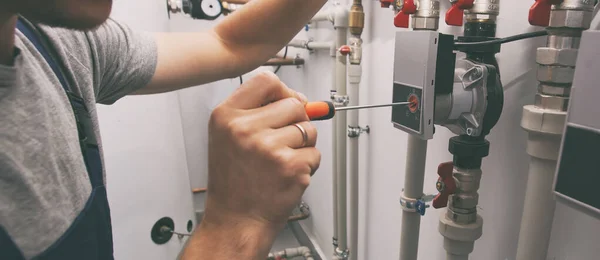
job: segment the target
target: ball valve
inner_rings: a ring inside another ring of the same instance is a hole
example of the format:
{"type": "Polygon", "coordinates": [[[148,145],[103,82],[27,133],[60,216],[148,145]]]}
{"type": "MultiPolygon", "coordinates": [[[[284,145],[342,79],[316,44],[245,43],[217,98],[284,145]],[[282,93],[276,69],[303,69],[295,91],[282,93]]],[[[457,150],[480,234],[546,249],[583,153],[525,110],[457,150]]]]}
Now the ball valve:
{"type": "Polygon", "coordinates": [[[347,45],[342,45],[344,46],[341,46],[338,50],[339,53],[343,56],[348,56],[352,51],[351,47],[347,45]]]}
{"type": "Polygon", "coordinates": [[[432,205],[435,208],[442,208],[447,206],[448,202],[449,196],[455,192],[457,187],[454,179],[452,175],[454,169],[453,162],[445,162],[438,166],[438,172],[439,177],[437,182],[436,187],[439,192],[433,200],[432,205]]]}
{"type": "Polygon", "coordinates": [[[452,5],[451,7],[447,12],[445,16],[445,21],[447,25],[456,26],[462,26],[463,22],[464,10],[472,8],[474,4],[474,0],[455,0],[452,5]]]}
{"type": "Polygon", "coordinates": [[[564,0],[536,0],[530,9],[528,18],[530,25],[537,26],[543,26],[545,27],[549,25],[550,14],[552,5],[561,4],[564,0]]]}
{"type": "MultiPolygon", "coordinates": [[[[414,0],[404,0],[399,12],[396,15],[394,19],[394,24],[396,27],[403,28],[407,28],[409,27],[409,23],[410,15],[416,13],[417,9],[416,5],[414,0]]],[[[403,0],[398,0],[401,1],[403,0]]]]}

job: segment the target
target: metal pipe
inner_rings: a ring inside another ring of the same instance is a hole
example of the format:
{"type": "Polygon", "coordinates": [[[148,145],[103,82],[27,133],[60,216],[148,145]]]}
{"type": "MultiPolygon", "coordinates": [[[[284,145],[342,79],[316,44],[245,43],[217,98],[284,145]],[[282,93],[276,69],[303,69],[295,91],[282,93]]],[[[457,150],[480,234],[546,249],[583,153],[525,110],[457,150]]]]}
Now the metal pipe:
{"type": "Polygon", "coordinates": [[[196,194],[199,193],[205,193],[207,190],[207,188],[194,188],[193,190],[192,188],[192,193],[196,194]]]}
{"type": "MultiPolygon", "coordinates": [[[[337,198],[338,218],[337,222],[338,236],[338,248],[342,251],[347,250],[347,159],[347,144],[346,142],[347,116],[343,115],[334,118],[336,137],[336,150],[337,180],[337,198]]],[[[336,53],[336,91],[337,95],[342,97],[347,96],[346,74],[347,66],[347,57],[338,52],[336,53]]],[[[336,39],[336,46],[340,47],[346,44],[347,38],[347,27],[341,27],[336,29],[337,34],[336,39]]]]}
{"type": "Polygon", "coordinates": [[[302,65],[305,63],[304,59],[300,58],[285,58],[287,59],[279,58],[271,58],[273,59],[269,59],[264,65],[265,66],[285,66],[302,65]]]}
{"type": "Polygon", "coordinates": [[[521,126],[529,133],[527,148],[527,152],[530,156],[530,165],[516,258],[518,260],[542,260],[546,259],[554,214],[555,206],[552,189],[553,182],[561,139],[567,114],[569,98],[575,65],[575,59],[570,59],[558,53],[569,53],[576,57],[582,31],[590,27],[594,10],[594,1],[586,0],[565,0],[561,4],[552,6],[548,30],[549,34],[546,47],[538,48],[536,61],[539,65],[537,77],[540,82],[534,105],[524,106],[521,126]],[[557,79],[556,74],[564,75],[557,79]]]}
{"type": "Polygon", "coordinates": [[[308,40],[299,40],[295,39],[291,41],[290,41],[287,46],[291,47],[300,48],[311,50],[316,50],[325,49],[329,50],[333,47],[333,42],[316,42],[308,40]]]}
{"type": "MultiPolygon", "coordinates": [[[[361,135],[356,136],[348,131],[349,171],[350,180],[349,185],[350,201],[349,205],[350,209],[350,223],[349,230],[350,252],[349,256],[351,260],[356,260],[358,251],[358,235],[359,197],[359,141],[358,137],[361,135]]],[[[348,68],[348,76],[349,84],[348,86],[350,99],[349,106],[359,106],[359,90],[361,79],[362,69],[361,65],[350,65],[348,68]]],[[[359,110],[354,110],[347,112],[348,122],[348,127],[359,128],[359,110]]]]}
{"type": "MultiPolygon", "coordinates": [[[[409,135],[407,145],[407,153],[405,175],[403,198],[418,199],[422,197],[423,193],[424,178],[427,149],[427,141],[419,138],[413,135],[409,135]]],[[[402,211],[402,218],[401,239],[400,248],[400,260],[417,260],[420,225],[421,216],[416,212],[402,211]]]]}

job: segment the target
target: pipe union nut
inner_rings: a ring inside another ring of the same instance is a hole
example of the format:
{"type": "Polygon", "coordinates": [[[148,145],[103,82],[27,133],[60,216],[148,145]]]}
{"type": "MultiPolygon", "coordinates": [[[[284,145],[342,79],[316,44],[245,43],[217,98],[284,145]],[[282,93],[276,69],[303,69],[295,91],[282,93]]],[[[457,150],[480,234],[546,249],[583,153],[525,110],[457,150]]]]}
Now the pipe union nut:
{"type": "Polygon", "coordinates": [[[413,16],[412,22],[413,24],[413,28],[416,30],[437,30],[439,25],[439,18],[425,17],[421,17],[413,16]]]}
{"type": "Polygon", "coordinates": [[[474,241],[480,238],[482,235],[483,220],[481,216],[477,215],[475,217],[475,221],[469,224],[463,224],[457,223],[450,219],[446,213],[447,212],[442,212],[439,223],[438,230],[442,236],[449,239],[461,241],[474,241]]]}
{"type": "Polygon", "coordinates": [[[559,49],[546,47],[542,47],[537,49],[537,56],[536,60],[538,64],[545,65],[554,65],[569,66],[573,67],[576,66],[576,63],[578,51],[577,49],[559,49]]]}
{"type": "Polygon", "coordinates": [[[552,83],[561,84],[568,84],[572,83],[574,75],[575,67],[554,66],[550,66],[542,65],[538,67],[537,78],[540,82],[552,83]]]}
{"type": "Polygon", "coordinates": [[[455,223],[465,225],[474,223],[476,221],[477,213],[476,211],[471,213],[459,213],[454,211],[449,208],[446,213],[446,217],[455,223]]]}
{"type": "Polygon", "coordinates": [[[555,96],[546,95],[538,93],[535,98],[535,105],[540,108],[547,109],[562,111],[567,111],[569,102],[569,97],[555,96]]]}
{"type": "Polygon", "coordinates": [[[593,13],[589,11],[579,10],[552,10],[550,18],[549,27],[554,28],[561,28],[580,29],[584,30],[590,28],[590,25],[593,18],[593,13]]]}
{"type": "Polygon", "coordinates": [[[455,194],[449,197],[450,208],[469,209],[476,209],[476,208],[478,204],[478,194],[476,193],[470,193],[468,194],[455,194]]]}

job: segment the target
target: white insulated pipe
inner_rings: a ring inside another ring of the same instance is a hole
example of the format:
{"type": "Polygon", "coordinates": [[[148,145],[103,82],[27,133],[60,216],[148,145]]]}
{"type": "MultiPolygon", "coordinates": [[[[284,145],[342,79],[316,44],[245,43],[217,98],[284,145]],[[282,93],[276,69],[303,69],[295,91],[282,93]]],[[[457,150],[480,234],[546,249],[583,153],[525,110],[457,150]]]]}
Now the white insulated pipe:
{"type": "MultiPolygon", "coordinates": [[[[423,191],[425,172],[425,167],[427,151],[427,140],[423,140],[418,137],[410,134],[408,137],[404,187],[403,197],[411,199],[420,199],[423,195],[423,191]]],[[[402,218],[400,252],[400,260],[417,260],[421,215],[417,212],[402,211],[402,218]]]]}
{"type": "Polygon", "coordinates": [[[316,13],[310,21],[311,22],[327,21],[334,22],[335,15],[335,11],[336,10],[333,8],[328,9],[319,11],[317,14],[316,13]]]}
{"type": "Polygon", "coordinates": [[[469,259],[468,255],[456,255],[448,253],[446,255],[446,260],[469,260],[468,257],[469,259]]]}
{"type": "MultiPolygon", "coordinates": [[[[358,250],[358,237],[359,201],[359,140],[358,136],[348,138],[348,145],[349,177],[350,211],[349,239],[350,243],[350,260],[357,260],[358,250]]],[[[350,99],[349,106],[355,106],[359,105],[359,88],[361,79],[362,69],[361,65],[349,65],[348,70],[348,78],[349,82],[348,87],[348,92],[350,99]]],[[[359,127],[359,110],[351,110],[347,112],[348,126],[353,127],[359,127]]]]}
{"type": "Polygon", "coordinates": [[[287,46],[291,47],[307,49],[312,50],[330,50],[332,47],[334,43],[332,42],[318,42],[303,40],[293,39],[293,40],[289,42],[287,46]]]}
{"type": "MultiPolygon", "coordinates": [[[[343,251],[347,249],[347,163],[347,116],[343,113],[341,113],[334,118],[335,129],[334,127],[336,142],[336,158],[335,163],[337,167],[337,209],[338,213],[337,224],[338,233],[337,237],[338,241],[338,249],[343,251]]],[[[347,57],[338,52],[336,53],[336,91],[338,96],[347,96],[347,81],[346,77],[347,63],[347,57]]],[[[336,28],[336,48],[346,44],[347,38],[347,26],[340,28],[336,28]]]]}
{"type": "MultiPolygon", "coordinates": [[[[537,158],[532,156],[530,161],[528,181],[522,218],[516,259],[521,260],[545,260],[550,239],[556,202],[554,201],[553,190],[554,175],[558,161],[537,158]]],[[[555,140],[559,142],[560,138],[555,140]]]]}

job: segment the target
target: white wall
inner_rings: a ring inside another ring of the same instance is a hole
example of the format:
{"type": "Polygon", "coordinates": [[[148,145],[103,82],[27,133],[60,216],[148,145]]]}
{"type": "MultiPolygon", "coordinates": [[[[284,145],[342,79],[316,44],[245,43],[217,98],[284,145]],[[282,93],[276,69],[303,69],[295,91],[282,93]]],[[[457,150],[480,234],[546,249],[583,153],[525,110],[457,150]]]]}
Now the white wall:
{"type": "MultiPolygon", "coordinates": [[[[107,177],[108,196],[111,209],[114,239],[115,259],[175,259],[185,240],[179,240],[176,235],[165,245],[155,245],[150,238],[150,230],[157,220],[166,216],[173,218],[176,231],[185,232],[188,220],[195,221],[193,211],[180,113],[179,102],[177,93],[146,96],[126,97],[111,106],[98,105],[98,111],[103,142],[107,177]]],[[[168,31],[167,18],[164,1],[118,0],[114,4],[112,17],[127,24],[136,29],[151,31],[168,31]]]]}
{"type": "MultiPolygon", "coordinates": [[[[161,96],[127,98],[110,107],[100,107],[101,124],[109,173],[109,194],[113,211],[117,259],[170,259],[181,244],[169,244],[168,248],[148,245],[149,223],[165,214],[173,214],[180,220],[190,216],[191,201],[187,192],[187,168],[192,187],[205,187],[207,166],[207,135],[206,127],[211,110],[240,84],[238,79],[230,79],[161,96]],[[165,183],[176,185],[181,190],[167,189],[165,183]],[[156,200],[168,205],[155,205],[156,200]]],[[[491,148],[490,156],[484,160],[480,199],[480,212],[485,220],[483,237],[478,240],[471,259],[514,259],[527,176],[528,160],[525,150],[526,133],[519,126],[523,104],[532,103],[537,83],[533,68],[536,47],[544,44],[543,38],[504,45],[499,58],[503,82],[508,89],[502,118],[489,137],[491,148]]],[[[371,125],[372,134],[361,136],[360,181],[360,260],[398,259],[401,210],[398,203],[404,179],[406,134],[392,127],[390,109],[361,111],[361,125],[371,125]]],[[[362,88],[360,98],[361,105],[391,102],[394,32],[392,11],[380,8],[376,1],[364,1],[367,17],[362,88]]],[[[318,122],[319,138],[317,146],[323,153],[321,169],[314,177],[304,197],[311,207],[312,217],[302,223],[315,238],[329,257],[332,253],[331,122],[318,122]]],[[[600,226],[597,220],[558,205],[549,259],[595,259],[600,250],[595,244],[600,240],[600,226]]],[[[163,1],[132,1],[118,0],[114,15],[141,29],[172,31],[195,31],[209,29],[214,23],[175,16],[167,23],[163,1]],[[135,8],[137,14],[133,18],[128,7],[135,8]]],[[[327,51],[310,54],[306,51],[290,50],[290,55],[299,52],[307,63],[303,68],[284,67],[278,75],[291,87],[303,92],[312,100],[328,100],[331,87],[331,60],[327,51]]],[[[528,6],[517,0],[504,0],[502,4],[497,36],[506,36],[532,30],[527,23],[528,6]]],[[[439,211],[430,209],[423,219],[419,260],[443,259],[442,237],[437,230],[439,211]]],[[[447,150],[448,139],[452,134],[439,127],[435,139],[429,143],[425,192],[435,193],[436,169],[438,164],[452,159],[447,150]]],[[[313,37],[317,41],[333,40],[329,23],[320,23],[308,32],[301,32],[297,38],[313,37]]],[[[459,34],[461,29],[442,26],[441,32],[459,34]]],[[[197,210],[203,207],[202,195],[195,198],[197,210]]],[[[449,2],[441,0],[444,11],[448,8],[449,2]]]]}
{"type": "MultiPolygon", "coordinates": [[[[491,143],[490,155],[484,159],[483,174],[480,192],[480,213],[484,219],[484,234],[476,243],[476,248],[470,259],[514,259],[526,185],[529,160],[525,151],[526,134],[520,127],[522,105],[532,103],[537,85],[535,77],[535,48],[545,44],[544,38],[504,45],[498,58],[505,88],[505,105],[501,119],[488,138],[491,143]]],[[[401,210],[398,201],[403,186],[406,151],[406,134],[394,128],[391,123],[391,110],[387,109],[361,111],[361,126],[370,125],[372,133],[361,137],[361,153],[368,152],[368,156],[361,158],[360,187],[360,211],[359,260],[398,259],[401,210]]],[[[393,12],[379,7],[376,1],[363,1],[367,14],[365,41],[363,79],[361,85],[360,104],[386,103],[391,101],[393,60],[394,32],[399,30],[392,25],[393,12]]],[[[549,259],[597,259],[600,249],[593,244],[600,239],[600,221],[558,204],[549,254],[549,259]]],[[[317,123],[320,133],[318,146],[324,154],[321,169],[314,178],[304,197],[311,207],[314,216],[303,223],[316,238],[328,257],[332,255],[331,164],[331,150],[330,125],[326,123],[317,123]]],[[[302,72],[284,70],[282,79],[290,85],[305,92],[310,99],[327,99],[330,86],[330,63],[327,54],[312,54],[302,72]]],[[[502,2],[497,35],[501,37],[531,31],[527,18],[529,5],[516,0],[506,0],[502,2]]],[[[442,247],[442,238],[437,229],[440,210],[429,209],[421,224],[420,248],[419,259],[444,259],[445,253],[442,247]]],[[[425,185],[425,193],[435,193],[436,171],[438,163],[452,160],[448,150],[448,139],[454,135],[439,126],[435,139],[429,143],[425,185]]],[[[459,34],[463,30],[459,28],[448,28],[441,18],[441,32],[459,34]]],[[[331,39],[317,31],[316,40],[331,39]]],[[[443,11],[449,7],[448,1],[441,1],[443,11]]],[[[327,23],[321,23],[320,27],[331,28],[327,23]]]]}

